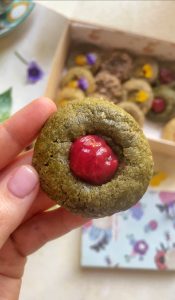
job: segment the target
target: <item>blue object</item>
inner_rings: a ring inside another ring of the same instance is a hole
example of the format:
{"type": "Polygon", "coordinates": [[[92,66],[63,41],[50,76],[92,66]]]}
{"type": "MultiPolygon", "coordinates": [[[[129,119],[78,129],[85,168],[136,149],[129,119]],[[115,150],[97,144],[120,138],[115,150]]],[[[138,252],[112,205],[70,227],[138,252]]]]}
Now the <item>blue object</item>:
{"type": "Polygon", "coordinates": [[[28,0],[24,1],[14,0],[11,4],[6,12],[0,16],[0,37],[1,37],[7,34],[13,30],[17,27],[22,23],[24,22],[24,21],[29,15],[33,9],[35,5],[32,0],[28,0]]]}

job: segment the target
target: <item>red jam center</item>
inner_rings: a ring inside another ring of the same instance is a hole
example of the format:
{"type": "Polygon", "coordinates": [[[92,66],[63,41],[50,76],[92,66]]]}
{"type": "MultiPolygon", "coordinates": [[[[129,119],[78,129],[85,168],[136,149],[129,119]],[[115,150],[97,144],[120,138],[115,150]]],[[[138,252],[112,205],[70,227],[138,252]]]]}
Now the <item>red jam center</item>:
{"type": "Polygon", "coordinates": [[[163,69],[160,69],[159,79],[162,84],[167,84],[173,82],[175,79],[175,75],[173,71],[166,68],[161,68],[163,69]]]}
{"type": "Polygon", "coordinates": [[[109,181],[114,175],[117,169],[119,164],[118,157],[101,137],[94,135],[89,135],[78,138],[72,145],[70,151],[70,168],[74,175],[87,182],[92,184],[99,185],[103,184],[109,181]]]}
{"type": "Polygon", "coordinates": [[[152,111],[156,113],[160,113],[164,111],[165,109],[165,103],[164,99],[160,98],[156,98],[153,100],[152,107],[152,111]]]}

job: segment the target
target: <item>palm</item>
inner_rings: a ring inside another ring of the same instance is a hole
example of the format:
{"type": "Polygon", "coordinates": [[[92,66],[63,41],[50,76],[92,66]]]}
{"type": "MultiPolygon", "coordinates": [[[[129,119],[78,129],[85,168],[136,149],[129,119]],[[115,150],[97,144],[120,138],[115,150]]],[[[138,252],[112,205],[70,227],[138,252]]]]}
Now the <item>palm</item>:
{"type": "MultiPolygon", "coordinates": [[[[18,299],[19,290],[26,260],[26,256],[34,252],[35,251],[48,241],[53,239],[66,233],[72,229],[83,224],[85,220],[80,217],[74,215],[62,208],[60,208],[46,212],[46,210],[54,205],[54,202],[52,201],[40,190],[37,197],[28,211],[20,220],[22,221],[14,223],[14,228],[8,229],[9,233],[8,239],[4,237],[2,231],[2,238],[0,233],[0,299],[6,299],[10,300],[14,299],[18,299]]],[[[0,179],[12,169],[20,165],[27,164],[31,164],[32,154],[32,150],[15,158],[22,150],[27,145],[35,138],[38,132],[50,114],[55,111],[55,107],[52,102],[40,99],[42,100],[35,101],[30,105],[18,113],[3,125],[0,128],[0,158],[1,156],[0,164],[1,174],[0,179]],[[10,145],[10,147],[5,147],[6,145],[10,145]],[[32,122],[28,125],[32,118],[32,122]]],[[[0,202],[0,214],[1,212],[1,200],[0,202]]]]}

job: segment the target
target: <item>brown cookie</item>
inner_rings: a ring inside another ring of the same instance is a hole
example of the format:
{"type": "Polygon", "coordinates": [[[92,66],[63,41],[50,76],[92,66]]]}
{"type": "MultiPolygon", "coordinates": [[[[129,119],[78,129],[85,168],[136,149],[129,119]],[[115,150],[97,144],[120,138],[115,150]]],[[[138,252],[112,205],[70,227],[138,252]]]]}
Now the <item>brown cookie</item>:
{"type": "Polygon", "coordinates": [[[117,103],[121,101],[122,93],[122,88],[120,80],[115,76],[111,74],[107,71],[103,70],[96,75],[95,80],[96,88],[96,92],[107,97],[115,103],[117,103]]]}
{"type": "Polygon", "coordinates": [[[119,79],[122,81],[124,81],[128,79],[130,77],[133,66],[133,60],[132,58],[127,52],[118,50],[116,50],[106,53],[106,58],[104,58],[104,60],[101,67],[102,67],[103,70],[105,70],[114,75],[119,79]]]}

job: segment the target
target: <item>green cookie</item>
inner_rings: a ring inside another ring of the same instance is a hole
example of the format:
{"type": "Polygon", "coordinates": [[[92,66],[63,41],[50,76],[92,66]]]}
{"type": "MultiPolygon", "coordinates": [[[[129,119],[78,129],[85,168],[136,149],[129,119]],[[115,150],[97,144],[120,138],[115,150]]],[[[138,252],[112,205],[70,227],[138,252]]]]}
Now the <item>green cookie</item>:
{"type": "Polygon", "coordinates": [[[142,131],[139,126],[131,116],[118,106],[110,102],[100,99],[92,99],[92,97],[81,101],[73,101],[62,108],[47,121],[40,134],[35,145],[33,160],[33,164],[39,175],[42,189],[54,200],[59,204],[73,212],[88,217],[93,218],[104,217],[129,208],[141,199],[147,188],[153,173],[153,161],[149,145],[142,131]],[[89,184],[75,177],[70,170],[69,161],[69,152],[72,144],[78,137],[87,135],[90,134],[98,135],[104,138],[119,158],[119,166],[113,178],[105,184],[99,185],[95,185],[89,184]]]}
{"type": "Polygon", "coordinates": [[[168,87],[169,86],[165,86],[161,85],[163,86],[157,87],[154,91],[154,99],[157,98],[163,99],[165,103],[165,109],[161,112],[156,112],[152,109],[148,112],[147,117],[151,120],[155,122],[166,122],[168,121],[175,116],[175,91],[168,87]]]}

